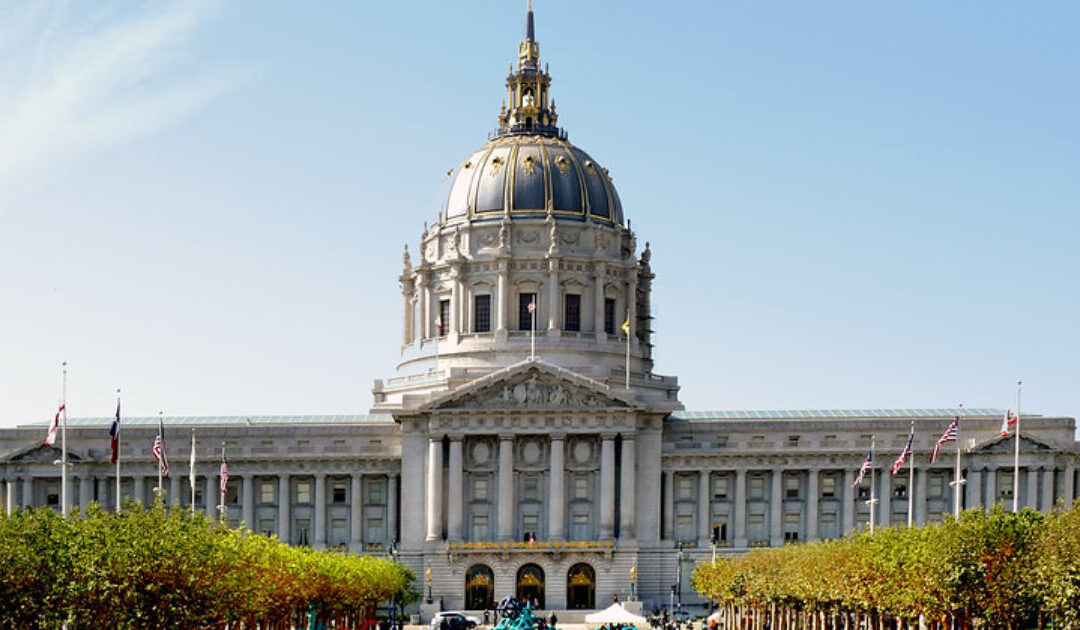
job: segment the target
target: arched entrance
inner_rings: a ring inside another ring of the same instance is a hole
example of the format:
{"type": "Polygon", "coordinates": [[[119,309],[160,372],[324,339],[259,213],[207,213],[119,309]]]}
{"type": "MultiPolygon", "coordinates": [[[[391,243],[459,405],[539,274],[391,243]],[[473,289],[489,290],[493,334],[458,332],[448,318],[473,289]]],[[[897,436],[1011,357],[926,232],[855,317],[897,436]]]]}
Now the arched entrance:
{"type": "Polygon", "coordinates": [[[494,588],[493,572],[491,568],[483,564],[477,564],[470,566],[465,575],[465,608],[471,610],[482,610],[491,607],[494,602],[494,588]]]}
{"type": "Polygon", "coordinates": [[[595,609],[595,570],[590,565],[583,563],[572,565],[567,574],[567,605],[569,609],[595,609]]]}
{"type": "Polygon", "coordinates": [[[544,597],[545,587],[543,570],[537,564],[527,564],[520,567],[517,573],[516,588],[516,596],[518,600],[523,602],[528,601],[537,609],[543,609],[545,605],[544,597]]]}

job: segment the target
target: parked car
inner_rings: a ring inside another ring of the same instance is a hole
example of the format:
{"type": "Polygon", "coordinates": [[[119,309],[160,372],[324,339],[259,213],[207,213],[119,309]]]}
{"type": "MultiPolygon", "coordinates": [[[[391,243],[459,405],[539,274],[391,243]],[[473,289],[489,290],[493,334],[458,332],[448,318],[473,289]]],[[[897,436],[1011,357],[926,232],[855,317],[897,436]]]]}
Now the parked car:
{"type": "Polygon", "coordinates": [[[460,612],[450,611],[436,613],[433,617],[430,624],[431,630],[470,630],[480,625],[481,620],[474,616],[466,615],[460,612]]]}

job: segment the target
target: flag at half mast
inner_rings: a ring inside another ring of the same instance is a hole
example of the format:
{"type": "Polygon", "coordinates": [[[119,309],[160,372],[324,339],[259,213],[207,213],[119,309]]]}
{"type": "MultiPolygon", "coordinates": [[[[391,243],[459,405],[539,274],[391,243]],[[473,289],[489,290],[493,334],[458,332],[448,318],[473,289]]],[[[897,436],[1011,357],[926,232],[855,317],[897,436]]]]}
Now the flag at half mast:
{"type": "Polygon", "coordinates": [[[863,463],[853,484],[852,487],[858,486],[863,480],[867,472],[869,472],[873,465],[873,450],[871,449],[863,463]]]}
{"type": "Polygon", "coordinates": [[[957,441],[958,435],[958,425],[960,420],[960,416],[956,416],[936,443],[930,458],[930,464],[934,463],[940,450],[941,446],[948,442],[953,442],[957,441]]]}
{"type": "Polygon", "coordinates": [[[158,460],[160,472],[162,476],[168,476],[169,472],[169,468],[164,437],[163,421],[159,416],[159,431],[154,440],[151,453],[157,462],[158,460]]]}

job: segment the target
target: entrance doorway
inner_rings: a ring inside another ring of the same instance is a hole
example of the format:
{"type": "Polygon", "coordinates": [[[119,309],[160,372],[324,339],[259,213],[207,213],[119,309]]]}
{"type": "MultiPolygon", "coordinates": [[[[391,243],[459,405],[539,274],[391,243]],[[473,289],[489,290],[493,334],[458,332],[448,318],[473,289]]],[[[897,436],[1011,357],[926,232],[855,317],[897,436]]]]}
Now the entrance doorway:
{"type": "Polygon", "coordinates": [[[590,565],[583,563],[572,565],[567,574],[567,604],[569,609],[595,609],[595,571],[590,565]]]}
{"type": "Polygon", "coordinates": [[[528,602],[533,605],[534,609],[545,609],[544,595],[545,591],[544,572],[537,564],[527,564],[520,567],[517,573],[516,588],[516,598],[522,602],[528,602]]]}
{"type": "Polygon", "coordinates": [[[471,610],[482,610],[490,608],[494,603],[494,589],[493,570],[485,564],[478,564],[470,567],[465,574],[465,608],[471,610]]]}

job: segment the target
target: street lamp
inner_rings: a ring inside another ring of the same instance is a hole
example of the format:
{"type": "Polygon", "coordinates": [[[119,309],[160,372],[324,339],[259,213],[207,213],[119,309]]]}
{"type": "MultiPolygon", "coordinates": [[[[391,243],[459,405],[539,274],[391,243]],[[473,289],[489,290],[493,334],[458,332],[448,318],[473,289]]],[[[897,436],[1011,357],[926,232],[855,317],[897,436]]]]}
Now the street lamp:
{"type": "Polygon", "coordinates": [[[636,594],[636,588],[637,570],[636,566],[632,566],[630,570],[630,596],[629,601],[634,601],[636,594]]]}
{"type": "MultiPolygon", "coordinates": [[[[397,611],[397,593],[391,596],[389,604],[389,625],[391,630],[396,629],[397,611]]],[[[388,553],[393,563],[396,563],[398,554],[396,545],[397,541],[395,540],[388,546],[388,553]]]]}
{"type": "Polygon", "coordinates": [[[427,603],[431,604],[433,603],[432,588],[432,584],[433,578],[432,571],[429,567],[425,572],[425,576],[428,588],[427,603]]]}

